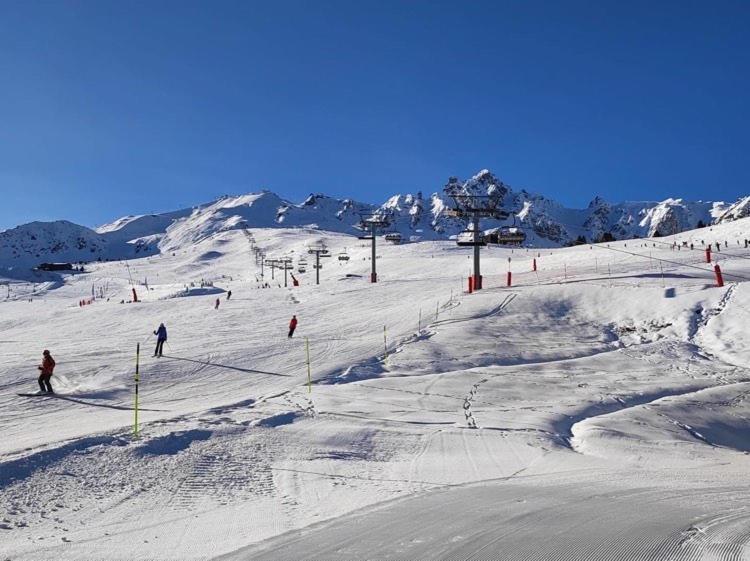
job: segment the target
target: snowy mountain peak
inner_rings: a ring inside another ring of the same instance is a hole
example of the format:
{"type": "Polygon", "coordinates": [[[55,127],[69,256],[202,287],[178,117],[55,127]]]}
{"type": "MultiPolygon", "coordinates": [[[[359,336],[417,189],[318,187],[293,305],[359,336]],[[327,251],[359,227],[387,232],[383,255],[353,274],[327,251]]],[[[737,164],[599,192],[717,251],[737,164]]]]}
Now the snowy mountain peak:
{"type": "Polygon", "coordinates": [[[593,241],[673,234],[704,225],[750,217],[750,196],[743,197],[730,206],[722,202],[688,202],[681,198],[669,198],[660,202],[636,202],[610,203],[597,195],[585,209],[571,209],[550,198],[524,190],[514,190],[486,168],[466,180],[450,177],[444,187],[425,198],[421,192],[392,195],[380,206],[344,199],[339,199],[313,192],[301,203],[289,202],[268,189],[240,195],[224,195],[211,202],[191,208],[158,214],[125,216],[94,230],[64,221],[49,223],[31,223],[0,233],[0,268],[33,266],[47,260],[88,261],[95,259],[119,259],[175,250],[192,245],[222,232],[247,228],[308,228],[357,235],[362,214],[376,214],[389,217],[391,231],[401,233],[402,239],[411,241],[445,239],[456,235],[466,228],[466,223],[447,212],[459,200],[490,206],[509,218],[482,220],[481,227],[485,230],[502,226],[514,226],[526,233],[526,245],[541,247],[566,245],[582,239],[593,241]]]}
{"type": "Polygon", "coordinates": [[[602,198],[603,197],[596,195],[589,203],[587,208],[591,209],[595,209],[599,207],[608,206],[609,206],[606,200],[602,198]]]}
{"type": "Polygon", "coordinates": [[[716,218],[716,222],[727,222],[743,218],[750,217],[750,196],[740,198],[737,202],[720,212],[716,218]]]}

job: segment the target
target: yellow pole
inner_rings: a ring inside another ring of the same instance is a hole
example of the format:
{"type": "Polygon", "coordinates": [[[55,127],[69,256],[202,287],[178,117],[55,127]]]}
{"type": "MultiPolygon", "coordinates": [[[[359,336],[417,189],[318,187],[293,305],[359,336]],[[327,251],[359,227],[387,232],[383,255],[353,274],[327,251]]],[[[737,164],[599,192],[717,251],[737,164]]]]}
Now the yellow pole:
{"type": "Polygon", "coordinates": [[[383,333],[384,337],[384,362],[388,363],[387,362],[388,357],[387,346],[387,337],[386,326],[384,325],[383,333]]]}
{"type": "Polygon", "coordinates": [[[139,406],[139,363],[140,343],[137,344],[136,358],[135,381],[134,411],[134,437],[138,438],[139,434],[138,418],[139,406]]]}
{"type": "Polygon", "coordinates": [[[308,337],[305,337],[306,351],[307,370],[308,376],[308,393],[311,393],[311,367],[310,358],[309,341],[308,337]]]}

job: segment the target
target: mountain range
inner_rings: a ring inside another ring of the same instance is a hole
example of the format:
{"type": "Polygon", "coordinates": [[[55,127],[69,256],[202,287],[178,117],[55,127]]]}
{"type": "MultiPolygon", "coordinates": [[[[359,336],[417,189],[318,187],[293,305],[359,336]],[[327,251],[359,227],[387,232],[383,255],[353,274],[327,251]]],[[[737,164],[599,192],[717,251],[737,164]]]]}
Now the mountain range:
{"type": "Polygon", "coordinates": [[[0,271],[26,270],[44,261],[65,261],[70,262],[134,258],[178,249],[224,231],[248,228],[292,228],[301,227],[356,235],[362,233],[359,225],[363,216],[374,215],[388,218],[390,224],[386,232],[398,232],[406,242],[452,238],[467,228],[466,222],[450,213],[456,201],[445,193],[450,192],[464,202],[469,198],[494,208],[504,218],[484,218],[480,224],[483,230],[507,226],[519,228],[527,235],[524,245],[536,247],[557,247],[584,240],[589,242],[611,237],[618,239],[669,235],[700,227],[750,216],[750,196],[746,196],[733,203],[694,201],[672,198],[657,202],[634,202],[612,203],[596,196],[585,209],[571,209],[545,196],[511,188],[486,169],[467,180],[450,179],[444,188],[425,197],[422,192],[395,195],[379,205],[313,194],[301,203],[292,203],[269,191],[236,196],[225,196],[206,204],[162,214],[126,216],[94,229],[62,220],[51,222],[33,222],[0,232],[0,271]]]}

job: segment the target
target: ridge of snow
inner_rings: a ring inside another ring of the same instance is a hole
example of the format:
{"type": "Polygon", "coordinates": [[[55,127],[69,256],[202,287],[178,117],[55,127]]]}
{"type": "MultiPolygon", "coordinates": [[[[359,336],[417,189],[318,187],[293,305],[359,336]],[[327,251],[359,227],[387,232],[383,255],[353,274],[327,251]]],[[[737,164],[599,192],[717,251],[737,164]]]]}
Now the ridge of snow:
{"type": "MultiPolygon", "coordinates": [[[[362,214],[373,213],[387,217],[392,221],[388,231],[401,233],[403,239],[412,241],[450,239],[466,228],[466,222],[447,214],[454,203],[443,190],[434,192],[426,200],[421,192],[393,195],[380,206],[313,193],[300,203],[293,203],[268,190],[253,193],[221,197],[211,202],[191,208],[157,214],[125,216],[94,230],[65,221],[46,223],[34,222],[0,232],[0,267],[30,267],[49,260],[84,261],[130,258],[159,252],[173,252],[223,232],[251,227],[311,228],[323,231],[357,235],[362,214]]],[[[703,225],[715,224],[750,216],[750,196],[742,197],[732,205],[721,202],[690,202],[680,198],[669,198],[662,201],[632,201],[612,204],[597,195],[585,209],[571,209],[550,198],[524,190],[515,191],[485,168],[465,181],[451,177],[445,187],[466,196],[479,196],[509,216],[505,219],[484,219],[482,229],[514,226],[526,232],[526,245],[533,247],[556,247],[570,244],[579,236],[592,242],[607,234],[622,239],[679,233],[703,225]]]]}

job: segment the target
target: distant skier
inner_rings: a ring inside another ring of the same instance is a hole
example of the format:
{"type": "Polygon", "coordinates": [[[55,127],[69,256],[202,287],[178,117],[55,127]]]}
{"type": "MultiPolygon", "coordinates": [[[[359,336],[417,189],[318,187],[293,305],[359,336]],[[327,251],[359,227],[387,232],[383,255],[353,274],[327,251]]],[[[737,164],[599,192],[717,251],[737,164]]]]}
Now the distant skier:
{"type": "Polygon", "coordinates": [[[54,393],[50,380],[56,364],[51,355],[49,350],[43,350],[43,359],[42,364],[37,369],[41,371],[38,380],[41,392],[46,393],[54,393]]]}
{"type": "Polygon", "coordinates": [[[160,323],[159,327],[154,333],[157,337],[157,342],[156,346],[153,357],[162,357],[164,344],[167,340],[167,330],[164,324],[160,323]]]}
{"type": "Polygon", "coordinates": [[[232,295],[232,291],[230,289],[227,293],[227,300],[229,300],[230,299],[232,295]]]}
{"type": "Polygon", "coordinates": [[[296,315],[293,315],[292,319],[290,320],[288,338],[292,338],[298,323],[298,321],[296,317],[296,315]]]}
{"type": "Polygon", "coordinates": [[[215,308],[217,311],[220,305],[220,300],[218,297],[215,302],[215,308]]]}

